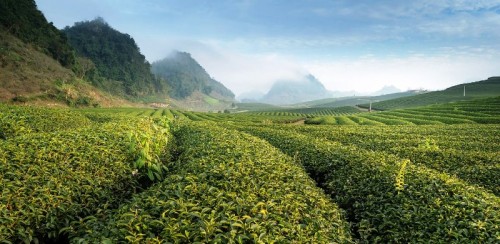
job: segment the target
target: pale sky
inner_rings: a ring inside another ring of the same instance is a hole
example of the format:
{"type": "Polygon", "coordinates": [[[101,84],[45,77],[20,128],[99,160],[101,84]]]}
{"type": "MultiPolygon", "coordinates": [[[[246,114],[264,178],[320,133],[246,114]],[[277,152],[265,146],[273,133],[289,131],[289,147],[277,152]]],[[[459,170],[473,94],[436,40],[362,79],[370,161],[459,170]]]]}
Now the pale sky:
{"type": "Polygon", "coordinates": [[[148,61],[153,62],[166,56],[173,50],[187,51],[216,79],[238,94],[252,90],[267,91],[275,80],[293,79],[306,73],[314,74],[329,90],[371,92],[392,84],[401,89],[442,89],[456,84],[480,80],[500,75],[500,0],[418,0],[414,1],[378,0],[214,0],[36,0],[37,5],[49,21],[59,28],[72,25],[76,22],[102,17],[114,28],[133,37],[148,61]]]}

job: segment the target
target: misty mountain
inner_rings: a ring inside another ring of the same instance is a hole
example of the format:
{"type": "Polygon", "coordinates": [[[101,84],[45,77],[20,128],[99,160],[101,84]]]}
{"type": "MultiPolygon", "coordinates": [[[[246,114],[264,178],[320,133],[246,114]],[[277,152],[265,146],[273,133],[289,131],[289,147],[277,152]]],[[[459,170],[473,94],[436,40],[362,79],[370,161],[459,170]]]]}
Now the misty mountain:
{"type": "Polygon", "coordinates": [[[241,94],[237,97],[238,100],[245,103],[252,102],[256,102],[260,100],[264,97],[265,93],[255,90],[253,91],[245,92],[241,94]]]}
{"type": "Polygon", "coordinates": [[[402,91],[396,87],[391,85],[387,86],[385,86],[379,90],[378,90],[374,92],[358,92],[354,90],[346,91],[331,91],[330,93],[333,98],[353,97],[354,96],[377,96],[384,95],[388,94],[401,93],[402,91]]]}
{"type": "Polygon", "coordinates": [[[235,95],[221,83],[211,78],[209,74],[205,70],[189,53],[176,51],[162,60],[153,63],[151,69],[154,74],[165,79],[170,88],[170,96],[176,99],[183,99],[188,97],[197,92],[222,100],[234,100],[235,95]]]}
{"type": "Polygon", "coordinates": [[[385,86],[379,90],[374,92],[370,94],[372,96],[376,96],[390,94],[403,92],[401,90],[394,86],[390,85],[389,86],[385,86]]]}
{"type": "Polygon", "coordinates": [[[81,67],[88,70],[83,71],[87,79],[91,80],[94,85],[109,92],[119,95],[137,97],[149,95],[166,93],[166,88],[159,79],[155,78],[150,69],[151,65],[146,61],[145,57],[140,51],[135,41],[130,35],[118,31],[109,26],[101,17],[91,21],[76,22],[73,27],[66,27],[63,31],[67,35],[69,42],[76,50],[77,54],[86,59],[80,59],[81,67]]]}
{"type": "Polygon", "coordinates": [[[320,99],[324,98],[331,97],[330,92],[325,88],[321,82],[316,79],[313,75],[309,74],[297,80],[285,80],[279,81],[274,84],[270,90],[260,101],[266,103],[282,105],[283,104],[292,104],[307,101],[320,99]]]}
{"type": "Polygon", "coordinates": [[[330,92],[331,96],[332,97],[336,98],[343,97],[349,97],[359,95],[356,91],[352,90],[350,91],[332,91],[330,92]]]}

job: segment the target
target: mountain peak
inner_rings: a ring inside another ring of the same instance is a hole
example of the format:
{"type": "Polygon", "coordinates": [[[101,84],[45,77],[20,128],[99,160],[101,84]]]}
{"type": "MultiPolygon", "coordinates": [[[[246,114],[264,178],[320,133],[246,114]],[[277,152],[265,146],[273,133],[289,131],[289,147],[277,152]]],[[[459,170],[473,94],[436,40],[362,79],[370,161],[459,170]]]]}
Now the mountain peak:
{"type": "Polygon", "coordinates": [[[194,92],[198,91],[206,95],[225,100],[234,100],[234,94],[222,84],[210,77],[210,76],[202,66],[192,57],[190,53],[178,51],[174,51],[165,58],[152,64],[152,72],[165,79],[171,88],[170,93],[171,96],[178,99],[183,99],[191,96],[194,92]]]}
{"type": "Polygon", "coordinates": [[[296,79],[288,80],[282,80],[275,82],[269,92],[262,98],[262,102],[274,104],[289,104],[302,102],[319,99],[330,97],[330,93],[326,89],[322,83],[311,74],[308,74],[296,79]]]}

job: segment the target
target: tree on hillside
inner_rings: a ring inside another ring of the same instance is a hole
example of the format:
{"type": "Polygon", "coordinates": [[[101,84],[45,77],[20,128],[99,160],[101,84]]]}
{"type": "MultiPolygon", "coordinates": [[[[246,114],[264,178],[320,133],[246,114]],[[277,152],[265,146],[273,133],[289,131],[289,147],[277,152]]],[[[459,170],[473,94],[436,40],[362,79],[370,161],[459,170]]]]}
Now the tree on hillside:
{"type": "Polygon", "coordinates": [[[90,21],[77,22],[71,27],[66,27],[64,31],[68,37],[70,43],[76,50],[78,55],[90,59],[95,65],[96,71],[86,75],[95,85],[102,87],[109,86],[110,82],[118,86],[117,90],[122,91],[129,96],[137,97],[152,94],[166,92],[166,87],[162,84],[160,79],[156,78],[151,72],[151,65],[146,61],[145,57],[140,51],[134,40],[130,35],[122,33],[114,29],[100,17],[90,21]]]}
{"type": "Polygon", "coordinates": [[[0,7],[0,28],[12,34],[27,43],[30,43],[38,47],[44,52],[55,59],[65,67],[73,67],[75,64],[75,56],[74,51],[70,45],[68,44],[66,36],[51,23],[48,23],[42,12],[39,11],[34,0],[2,0],[0,7]]]}

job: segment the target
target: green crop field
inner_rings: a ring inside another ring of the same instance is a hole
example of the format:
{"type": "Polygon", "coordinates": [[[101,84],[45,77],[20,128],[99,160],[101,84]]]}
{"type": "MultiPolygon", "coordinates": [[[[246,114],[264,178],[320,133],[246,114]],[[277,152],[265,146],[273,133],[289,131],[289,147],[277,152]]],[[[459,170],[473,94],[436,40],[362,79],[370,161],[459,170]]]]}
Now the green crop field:
{"type": "Polygon", "coordinates": [[[288,109],[233,113],[206,113],[166,109],[126,108],[102,109],[54,109],[0,105],[0,243],[274,243],[499,243],[500,236],[500,96],[420,107],[368,113],[352,107],[332,108],[288,109]]]}
{"type": "MultiPolygon", "coordinates": [[[[430,105],[461,101],[465,101],[483,98],[498,96],[500,93],[500,77],[492,77],[486,80],[471,83],[458,85],[439,91],[430,92],[413,96],[410,96],[387,100],[373,103],[371,108],[379,110],[389,110],[407,108],[411,108],[430,105]]],[[[361,107],[369,108],[369,104],[364,104],[361,107]]]]}

